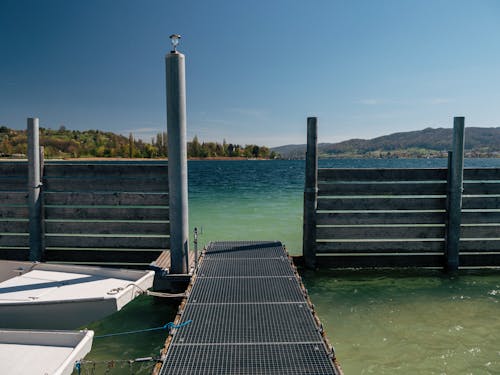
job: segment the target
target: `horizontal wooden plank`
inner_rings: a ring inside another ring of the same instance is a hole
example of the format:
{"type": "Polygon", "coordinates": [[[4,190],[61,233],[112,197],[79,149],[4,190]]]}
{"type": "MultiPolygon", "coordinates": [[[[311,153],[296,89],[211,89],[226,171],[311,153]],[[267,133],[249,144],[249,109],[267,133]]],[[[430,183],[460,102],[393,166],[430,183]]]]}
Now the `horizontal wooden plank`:
{"type": "Polygon", "coordinates": [[[416,169],[401,169],[397,168],[379,169],[373,169],[355,168],[351,169],[333,168],[323,168],[318,170],[318,181],[432,181],[447,180],[447,173],[446,169],[439,168],[439,169],[430,168],[416,169]]]}
{"type": "Polygon", "coordinates": [[[150,222],[142,221],[120,222],[104,221],[93,222],[63,221],[46,221],[45,223],[46,233],[67,234],[136,234],[159,235],[168,235],[170,228],[169,222],[150,222]]]}
{"type": "Polygon", "coordinates": [[[114,236],[110,237],[98,236],[92,237],[83,235],[81,236],[64,236],[45,235],[45,241],[46,247],[86,248],[118,248],[141,249],[160,249],[164,250],[169,248],[170,239],[167,237],[153,237],[141,236],[135,237],[121,236],[114,236]]]}
{"type": "Polygon", "coordinates": [[[48,249],[45,254],[45,260],[49,262],[80,262],[97,263],[95,262],[108,263],[149,263],[153,261],[161,254],[161,250],[149,250],[143,251],[134,250],[130,251],[118,250],[110,250],[106,251],[102,250],[80,250],[72,249],[62,250],[48,249]]]}
{"type": "Polygon", "coordinates": [[[12,260],[27,261],[29,258],[29,249],[25,248],[17,248],[11,247],[13,248],[0,248],[0,259],[5,260],[12,260]]]}
{"type": "Polygon", "coordinates": [[[462,209],[496,209],[500,210],[500,196],[486,196],[474,197],[464,196],[462,200],[462,209]]]}
{"type": "Polygon", "coordinates": [[[460,252],[489,252],[493,251],[500,252],[500,239],[498,238],[493,240],[461,240],[459,244],[459,248],[460,252]]]}
{"type": "Polygon", "coordinates": [[[49,191],[76,192],[93,192],[97,191],[116,192],[159,192],[163,193],[168,192],[168,181],[166,178],[146,179],[134,179],[112,178],[84,179],[68,178],[48,178],[44,180],[44,190],[49,191]]]}
{"type": "Polygon", "coordinates": [[[27,162],[10,162],[0,161],[0,176],[8,176],[10,177],[19,176],[27,178],[28,174],[28,166],[27,162]]]}
{"type": "Polygon", "coordinates": [[[500,267],[500,252],[496,253],[482,254],[460,254],[459,259],[459,263],[461,267],[500,267]]]}
{"type": "Polygon", "coordinates": [[[410,212],[401,211],[397,212],[339,212],[335,213],[331,212],[327,213],[317,213],[317,225],[351,225],[374,224],[440,224],[445,222],[445,212],[410,212]]]}
{"type": "Polygon", "coordinates": [[[429,241],[410,241],[355,241],[350,242],[344,241],[327,242],[321,241],[317,241],[317,253],[379,253],[383,252],[388,253],[401,253],[424,252],[444,252],[444,241],[435,240],[429,241]]]}
{"type": "Polygon", "coordinates": [[[402,267],[442,267],[444,263],[444,256],[439,254],[419,254],[411,255],[407,254],[403,255],[364,254],[362,255],[319,255],[316,259],[316,263],[319,268],[378,268],[385,267],[389,268],[402,267]]]}
{"type": "Polygon", "coordinates": [[[158,206],[168,206],[169,202],[169,197],[168,193],[164,193],[112,192],[93,193],[85,192],[48,192],[44,194],[44,202],[48,205],[108,205],[115,206],[119,205],[158,206]]]}
{"type": "Polygon", "coordinates": [[[162,164],[140,163],[142,164],[132,163],[121,163],[105,164],[101,163],[75,164],[58,164],[46,163],[44,170],[45,177],[63,177],[78,178],[87,177],[98,178],[103,176],[112,177],[137,178],[156,178],[163,175],[168,177],[168,167],[166,163],[162,164]]]}
{"type": "Polygon", "coordinates": [[[399,197],[395,197],[378,197],[374,198],[368,197],[351,198],[347,197],[337,198],[319,198],[317,204],[317,209],[320,210],[429,210],[446,209],[446,198],[413,198],[399,197]]]}
{"type": "Polygon", "coordinates": [[[13,220],[8,221],[0,220],[0,233],[28,233],[29,231],[29,224],[27,220],[22,220],[24,221],[17,220],[13,221],[13,220]]]}
{"type": "Polygon", "coordinates": [[[2,219],[17,218],[29,218],[28,207],[21,207],[23,206],[18,207],[0,206],[0,218],[2,219]]]}
{"type": "Polygon", "coordinates": [[[370,239],[443,239],[445,234],[445,230],[444,226],[375,226],[367,227],[363,226],[339,227],[317,227],[317,240],[328,239],[353,239],[357,240],[370,239]]]}
{"type": "Polygon", "coordinates": [[[475,226],[461,226],[461,239],[472,238],[496,238],[500,239],[500,222],[495,225],[479,226],[473,225],[475,226]]]}
{"type": "Polygon", "coordinates": [[[464,210],[462,213],[462,224],[474,224],[495,223],[500,223],[500,211],[468,211],[464,210]]]}
{"type": "Polygon", "coordinates": [[[28,203],[28,192],[12,192],[0,191],[0,205],[4,205],[6,204],[11,205],[15,204],[16,205],[27,205],[28,203]]]}
{"type": "Polygon", "coordinates": [[[5,191],[7,192],[12,191],[16,191],[27,192],[28,190],[28,180],[27,178],[5,177],[0,177],[0,191],[5,191]]]}
{"type": "Polygon", "coordinates": [[[169,209],[160,207],[151,207],[147,208],[135,207],[75,207],[53,206],[45,206],[45,215],[46,219],[54,220],[69,219],[92,220],[169,220],[169,209]]]}
{"type": "Polygon", "coordinates": [[[465,168],[463,176],[465,180],[500,180],[500,168],[465,168]]]}
{"type": "Polygon", "coordinates": [[[384,195],[388,196],[397,195],[413,195],[417,196],[426,195],[444,195],[446,192],[446,183],[420,183],[418,182],[404,183],[384,182],[382,183],[318,183],[318,196],[353,196],[376,195],[384,195]]]}
{"type": "Polygon", "coordinates": [[[464,182],[464,188],[463,195],[500,195],[500,182],[478,182],[472,183],[464,182]]]}
{"type": "Polygon", "coordinates": [[[29,246],[29,236],[26,234],[18,234],[20,235],[14,234],[15,235],[0,234],[0,247],[25,247],[29,246]]]}

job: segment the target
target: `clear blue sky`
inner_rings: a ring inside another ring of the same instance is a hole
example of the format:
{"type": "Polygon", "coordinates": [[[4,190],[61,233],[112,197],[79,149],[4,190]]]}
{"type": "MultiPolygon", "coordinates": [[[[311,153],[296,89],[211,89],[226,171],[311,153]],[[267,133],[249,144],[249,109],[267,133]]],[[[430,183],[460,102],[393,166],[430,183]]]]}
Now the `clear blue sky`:
{"type": "Polygon", "coordinates": [[[166,130],[164,57],[170,48],[168,36],[174,32],[183,35],[178,49],[187,56],[188,139],[197,134],[200,140],[263,144],[270,146],[305,142],[306,116],[319,116],[319,142],[331,142],[354,138],[370,138],[390,133],[434,127],[452,127],[452,116],[466,115],[466,126],[500,126],[500,1],[418,0],[315,1],[293,0],[212,1],[48,0],[0,0],[0,124],[19,129],[26,127],[26,117],[39,116],[42,126],[56,128],[63,125],[70,129],[96,129],[134,135],[149,140],[153,134],[166,130]]]}

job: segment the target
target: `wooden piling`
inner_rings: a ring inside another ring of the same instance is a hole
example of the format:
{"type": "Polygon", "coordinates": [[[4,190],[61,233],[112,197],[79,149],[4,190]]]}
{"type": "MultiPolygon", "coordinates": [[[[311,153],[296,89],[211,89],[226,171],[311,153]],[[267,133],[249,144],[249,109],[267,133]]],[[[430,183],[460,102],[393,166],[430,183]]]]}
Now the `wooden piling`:
{"type": "Polygon", "coordinates": [[[41,196],[41,169],[40,158],[39,135],[39,122],[38,118],[28,118],[27,122],[28,146],[28,186],[29,194],[28,198],[29,214],[29,245],[30,249],[29,256],[29,261],[41,261],[43,256],[42,235],[41,196]]]}
{"type": "Polygon", "coordinates": [[[307,120],[307,147],[306,154],[305,177],[304,203],[303,244],[303,254],[306,267],[313,269],[316,267],[316,218],[317,196],[318,189],[317,186],[318,161],[317,150],[317,117],[309,117],[307,120]]]}

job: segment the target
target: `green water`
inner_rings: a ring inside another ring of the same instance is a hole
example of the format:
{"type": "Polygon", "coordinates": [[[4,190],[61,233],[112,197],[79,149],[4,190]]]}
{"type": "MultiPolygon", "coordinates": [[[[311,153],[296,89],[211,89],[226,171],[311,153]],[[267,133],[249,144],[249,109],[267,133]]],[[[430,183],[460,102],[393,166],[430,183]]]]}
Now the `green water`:
{"type": "MultiPolygon", "coordinates": [[[[346,374],[500,374],[500,272],[480,273],[462,273],[452,278],[437,272],[418,271],[346,272],[324,270],[318,273],[304,272],[304,281],[321,320],[346,374]]],[[[196,161],[189,163],[189,179],[190,228],[199,227],[201,246],[213,240],[282,240],[291,254],[300,254],[302,237],[302,211],[303,161],[196,161]]],[[[174,319],[176,307],[156,302],[150,297],[142,296],[106,320],[89,325],[96,335],[161,326],[174,319]]],[[[95,340],[92,352],[87,356],[88,360],[101,361],[158,355],[166,336],[162,331],[95,340]]],[[[336,167],[445,167],[446,160],[346,160],[320,161],[321,165],[336,167]]],[[[106,363],[98,363],[94,372],[115,374],[150,373],[152,364],[117,363],[110,369],[106,363]]],[[[500,159],[490,160],[466,160],[466,166],[500,166],[500,159]]],[[[92,373],[92,364],[83,367],[82,373],[92,373]]]]}

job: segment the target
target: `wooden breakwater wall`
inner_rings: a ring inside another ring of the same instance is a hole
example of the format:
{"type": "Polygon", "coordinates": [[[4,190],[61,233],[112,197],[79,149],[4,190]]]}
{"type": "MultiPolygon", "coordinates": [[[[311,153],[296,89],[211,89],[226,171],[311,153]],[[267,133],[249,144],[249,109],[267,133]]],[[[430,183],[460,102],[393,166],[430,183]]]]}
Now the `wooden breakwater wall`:
{"type": "Polygon", "coordinates": [[[28,162],[0,162],[0,259],[25,260],[30,259],[30,247],[41,254],[40,260],[50,262],[64,262],[140,268],[146,267],[164,251],[170,248],[169,194],[167,162],[141,163],[124,161],[110,162],[45,162],[40,165],[39,205],[31,203],[32,191],[38,186],[30,186],[28,175],[32,174],[28,162]]]}
{"type": "Polygon", "coordinates": [[[463,168],[463,118],[455,118],[454,146],[449,158],[448,168],[428,169],[327,169],[317,168],[316,139],[316,119],[311,118],[308,125],[308,155],[306,163],[306,187],[304,195],[304,238],[303,247],[304,261],[308,267],[356,268],[398,267],[433,267],[454,270],[460,267],[500,267],[500,168],[463,168]]]}

